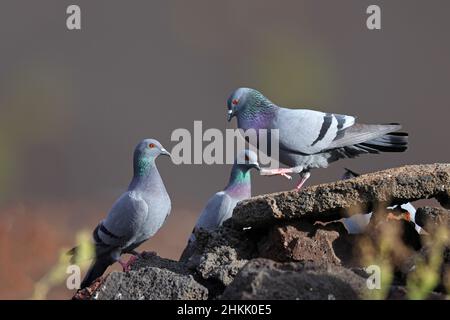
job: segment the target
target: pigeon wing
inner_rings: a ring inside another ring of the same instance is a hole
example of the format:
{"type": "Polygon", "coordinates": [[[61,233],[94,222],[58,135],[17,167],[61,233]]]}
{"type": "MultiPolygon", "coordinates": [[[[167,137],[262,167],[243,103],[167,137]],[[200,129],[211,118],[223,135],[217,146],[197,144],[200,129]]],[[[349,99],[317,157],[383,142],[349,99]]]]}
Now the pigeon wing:
{"type": "Polygon", "coordinates": [[[196,224],[196,228],[203,228],[209,230],[213,230],[217,228],[227,219],[231,217],[234,202],[230,196],[226,192],[222,191],[217,193],[209,199],[196,224]]]}
{"type": "Polygon", "coordinates": [[[134,192],[129,191],[125,193],[116,201],[108,215],[97,227],[94,232],[94,236],[97,246],[102,246],[112,248],[124,248],[133,243],[148,215],[148,206],[146,202],[134,192]]]}
{"type": "Polygon", "coordinates": [[[280,108],[272,129],[279,129],[279,138],[280,150],[295,153],[307,155],[317,153],[323,150],[328,149],[335,139],[340,136],[345,129],[350,127],[355,123],[355,118],[351,116],[328,113],[305,109],[292,109],[280,108]]]}
{"type": "MultiPolygon", "coordinates": [[[[375,140],[378,142],[378,145],[383,145],[386,147],[390,147],[395,142],[395,138],[391,136],[387,136],[384,138],[376,140],[376,139],[384,136],[387,134],[400,130],[402,126],[397,124],[377,125],[359,124],[355,124],[350,127],[341,131],[331,144],[329,145],[327,149],[331,149],[344,147],[375,140]]],[[[404,139],[399,136],[398,143],[402,143],[404,139]]]]}

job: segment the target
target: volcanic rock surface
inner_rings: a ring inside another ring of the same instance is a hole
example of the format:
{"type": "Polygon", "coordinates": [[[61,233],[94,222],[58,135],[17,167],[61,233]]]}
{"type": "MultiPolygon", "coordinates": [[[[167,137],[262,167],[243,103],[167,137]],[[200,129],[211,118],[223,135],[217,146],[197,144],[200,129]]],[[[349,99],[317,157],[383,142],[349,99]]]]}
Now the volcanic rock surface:
{"type": "Polygon", "coordinates": [[[179,262],[162,258],[153,253],[142,254],[136,261],[129,272],[115,272],[98,279],[91,287],[81,290],[75,295],[75,299],[360,299],[373,297],[368,285],[372,275],[366,267],[375,265],[392,275],[390,283],[383,283],[384,298],[404,299],[422,294],[422,298],[444,298],[448,295],[450,274],[449,245],[450,164],[431,164],[406,166],[363,175],[347,180],[307,187],[300,192],[290,191],[259,196],[240,202],[234,210],[233,217],[225,222],[222,227],[211,233],[202,230],[196,231],[196,241],[188,245],[179,262]],[[411,213],[385,209],[390,206],[434,197],[443,207],[422,207],[417,210],[416,222],[425,229],[419,234],[410,218],[411,213]],[[371,220],[365,231],[357,235],[349,234],[341,220],[355,214],[365,214],[373,211],[371,220]],[[427,270],[426,275],[435,272],[436,276],[426,292],[420,289],[421,270],[427,270]],[[388,265],[376,265],[381,261],[389,261],[388,265]]]}

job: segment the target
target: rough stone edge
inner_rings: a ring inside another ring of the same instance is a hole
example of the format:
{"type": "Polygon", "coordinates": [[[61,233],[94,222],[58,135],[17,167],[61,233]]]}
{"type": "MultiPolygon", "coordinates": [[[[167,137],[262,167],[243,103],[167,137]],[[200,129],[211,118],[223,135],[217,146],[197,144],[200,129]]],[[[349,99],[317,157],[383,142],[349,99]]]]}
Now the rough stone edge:
{"type": "Polygon", "coordinates": [[[423,165],[411,165],[365,174],[355,178],[307,187],[300,192],[294,190],[258,196],[239,202],[234,211],[232,219],[235,226],[240,228],[248,226],[255,227],[263,227],[281,219],[288,220],[306,217],[322,220],[335,220],[355,213],[368,212],[379,204],[401,204],[422,199],[435,198],[445,207],[450,205],[450,164],[427,164],[423,165]]]}

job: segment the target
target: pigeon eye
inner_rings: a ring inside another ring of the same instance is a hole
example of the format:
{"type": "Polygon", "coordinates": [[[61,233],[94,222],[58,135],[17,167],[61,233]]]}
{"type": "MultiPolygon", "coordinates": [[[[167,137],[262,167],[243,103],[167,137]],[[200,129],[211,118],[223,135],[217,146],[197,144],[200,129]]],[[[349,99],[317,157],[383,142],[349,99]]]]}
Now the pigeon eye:
{"type": "Polygon", "coordinates": [[[155,144],[153,143],[151,143],[147,146],[152,149],[153,148],[155,147],[155,144]]]}
{"type": "Polygon", "coordinates": [[[237,99],[233,99],[232,102],[233,105],[237,105],[239,102],[239,100],[237,99]]]}

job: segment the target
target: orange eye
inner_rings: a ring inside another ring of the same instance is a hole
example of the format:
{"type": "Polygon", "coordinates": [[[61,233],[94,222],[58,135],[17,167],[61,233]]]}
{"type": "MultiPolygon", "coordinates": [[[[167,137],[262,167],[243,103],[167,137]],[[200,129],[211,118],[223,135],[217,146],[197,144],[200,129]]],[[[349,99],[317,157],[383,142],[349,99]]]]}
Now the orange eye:
{"type": "Polygon", "coordinates": [[[245,157],[245,161],[249,161],[250,160],[247,154],[245,157]]]}
{"type": "Polygon", "coordinates": [[[237,105],[239,102],[239,100],[237,99],[233,99],[232,102],[233,105],[237,105]]]}
{"type": "Polygon", "coordinates": [[[150,148],[154,148],[155,146],[155,144],[153,143],[151,143],[147,146],[150,148]]]}

